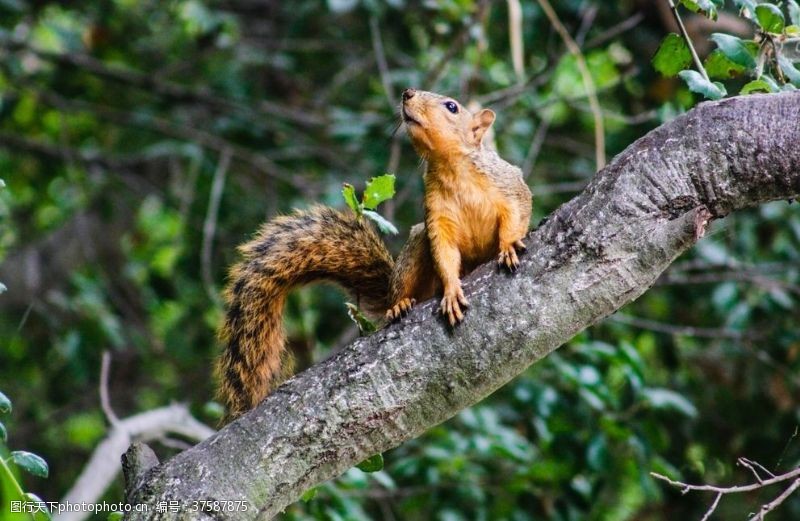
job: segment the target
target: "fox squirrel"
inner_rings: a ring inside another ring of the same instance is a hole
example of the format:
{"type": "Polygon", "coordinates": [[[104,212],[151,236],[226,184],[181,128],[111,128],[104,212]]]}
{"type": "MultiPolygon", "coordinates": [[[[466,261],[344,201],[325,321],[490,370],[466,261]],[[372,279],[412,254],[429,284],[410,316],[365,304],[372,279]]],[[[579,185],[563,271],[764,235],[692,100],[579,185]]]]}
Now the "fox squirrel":
{"type": "Polygon", "coordinates": [[[274,219],[263,226],[253,239],[238,248],[244,259],[232,268],[225,296],[229,310],[219,336],[227,346],[216,367],[221,381],[219,396],[228,408],[228,421],[254,407],[291,372],[282,325],[282,312],[286,295],[293,287],[319,280],[335,281],[355,297],[369,316],[382,314],[391,322],[403,316],[418,302],[443,293],[440,310],[452,326],[463,320],[463,308],[469,306],[461,287],[460,278],[496,255],[498,264],[514,272],[519,263],[517,253],[526,249],[522,241],[528,230],[532,204],[531,194],[519,170],[482,144],[483,136],[495,121],[495,113],[485,108],[474,115],[453,99],[428,92],[408,89],[402,93],[402,117],[416,152],[428,162],[425,174],[425,221],[411,228],[409,239],[395,262],[373,228],[350,212],[319,206],[274,219]]]}

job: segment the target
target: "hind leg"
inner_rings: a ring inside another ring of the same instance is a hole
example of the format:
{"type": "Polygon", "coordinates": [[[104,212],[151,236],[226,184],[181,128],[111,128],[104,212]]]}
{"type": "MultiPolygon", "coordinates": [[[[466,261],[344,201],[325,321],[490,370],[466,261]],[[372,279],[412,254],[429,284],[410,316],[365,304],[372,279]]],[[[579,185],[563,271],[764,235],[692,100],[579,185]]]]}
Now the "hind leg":
{"type": "Polygon", "coordinates": [[[418,301],[422,301],[434,295],[438,279],[434,271],[426,234],[423,224],[417,224],[412,229],[408,241],[398,257],[392,277],[390,293],[390,306],[385,315],[387,321],[394,321],[406,315],[418,301]]]}

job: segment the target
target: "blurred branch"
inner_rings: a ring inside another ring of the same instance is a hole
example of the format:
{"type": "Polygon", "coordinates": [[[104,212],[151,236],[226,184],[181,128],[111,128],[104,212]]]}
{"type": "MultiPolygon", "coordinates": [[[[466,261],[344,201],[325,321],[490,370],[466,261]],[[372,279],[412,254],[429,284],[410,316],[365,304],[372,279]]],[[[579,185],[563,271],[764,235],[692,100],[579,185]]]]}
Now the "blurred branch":
{"type": "Polygon", "coordinates": [[[754,465],[765,470],[763,466],[745,458],[739,458],[737,464],[744,466],[753,472],[758,482],[747,485],[724,487],[709,485],[693,485],[671,479],[663,475],[654,472],[650,473],[652,477],[665,482],[674,487],[680,488],[683,495],[691,491],[710,492],[715,492],[715,498],[701,521],[707,520],[716,509],[723,495],[751,492],[773,485],[792,480],[792,482],[783,492],[770,502],[762,505],[757,513],[751,519],[758,521],[763,521],[766,515],[781,504],[800,487],[800,467],[781,475],[773,476],[768,479],[762,479],[754,469],[754,465]]]}
{"type": "Polygon", "coordinates": [[[586,44],[582,47],[587,50],[597,47],[636,27],[640,23],[644,20],[645,16],[641,11],[612,26],[586,42],[586,44]]]}
{"type": "Polygon", "coordinates": [[[41,91],[29,86],[42,101],[61,110],[76,112],[88,112],[102,119],[116,124],[136,127],[163,135],[191,142],[220,153],[228,150],[234,157],[276,180],[286,182],[297,188],[307,185],[302,179],[296,179],[294,174],[286,170],[264,154],[252,151],[198,128],[180,124],[162,117],[146,114],[139,114],[80,100],[65,98],[53,92],[41,91]]]}
{"type": "Polygon", "coordinates": [[[688,261],[674,266],[656,281],[658,285],[706,284],[724,282],[742,282],[751,283],[768,290],[786,290],[800,297],[800,286],[788,281],[771,278],[766,273],[785,274],[787,270],[798,269],[797,265],[786,263],[771,263],[754,265],[733,261],[713,264],[702,261],[688,261]]]}
{"type": "Polygon", "coordinates": [[[633,326],[639,328],[661,333],[678,336],[690,336],[700,338],[725,339],[731,339],[736,340],[757,338],[754,333],[736,331],[728,329],[699,327],[669,324],[648,319],[621,314],[615,314],[609,318],[610,321],[633,326]]]}
{"type": "Polygon", "coordinates": [[[581,49],[564,26],[551,6],[548,0],[538,0],[542,9],[562,39],[569,52],[573,55],[581,75],[594,118],[595,136],[595,156],[596,170],[602,169],[605,165],[605,134],[602,111],[597,96],[595,85],[581,49]]]}
{"type": "Polygon", "coordinates": [[[481,19],[486,15],[491,4],[491,0],[479,0],[474,12],[463,26],[459,32],[452,40],[448,49],[430,69],[423,80],[422,85],[425,90],[433,90],[440,79],[445,72],[450,61],[466,46],[470,39],[471,32],[476,25],[480,23],[481,19]]]}
{"type": "Polygon", "coordinates": [[[511,51],[512,63],[518,82],[524,82],[525,78],[524,55],[523,26],[523,15],[521,6],[519,0],[507,0],[509,27],[509,42],[511,51]]]}
{"type": "MultiPolygon", "coordinates": [[[[557,64],[567,53],[563,52],[543,67],[539,73],[533,75],[523,84],[517,84],[490,92],[476,98],[479,103],[485,105],[507,101],[513,101],[527,92],[532,88],[545,84],[550,78],[557,64]]],[[[641,11],[637,13],[593,38],[587,42],[583,48],[586,50],[594,48],[637,26],[645,18],[641,11]]]]}
{"type": "Polygon", "coordinates": [[[109,369],[111,357],[109,351],[104,350],[102,354],[100,379],[99,386],[99,391],[101,407],[107,419],[112,426],[118,426],[120,421],[114,412],[110,402],[108,387],[109,369]]]}
{"type": "Polygon", "coordinates": [[[381,81],[389,107],[394,111],[398,102],[393,89],[388,64],[384,50],[378,19],[375,15],[370,16],[369,24],[373,49],[380,76],[381,81]]]}
{"type": "MultiPolygon", "coordinates": [[[[196,442],[203,441],[216,431],[193,418],[186,406],[182,404],[175,404],[134,415],[112,424],[109,434],[94,450],[91,457],[74,484],[61,500],[62,504],[96,503],[120,472],[120,458],[134,440],[145,442],[159,439],[169,434],[181,436],[196,442]]],[[[54,521],[79,521],[87,518],[92,514],[88,510],[81,512],[65,512],[54,516],[54,521]]]]}
{"type": "MultiPolygon", "coordinates": [[[[0,37],[0,47],[10,51],[29,51],[44,60],[83,70],[101,78],[128,85],[176,102],[195,102],[225,110],[232,110],[249,117],[255,114],[261,117],[277,117],[307,127],[324,125],[325,120],[312,112],[288,107],[264,100],[254,103],[248,100],[233,100],[221,97],[204,87],[190,87],[159,79],[152,73],[145,73],[116,65],[112,66],[85,54],[75,53],[58,53],[39,49],[23,41],[6,37],[0,37]]],[[[268,122],[269,120],[258,119],[262,122],[268,122]]]]}
{"type": "Polygon", "coordinates": [[[90,151],[21,137],[4,131],[0,131],[0,146],[12,152],[24,152],[50,159],[70,161],[79,161],[89,165],[99,166],[107,170],[130,171],[143,164],[154,160],[172,155],[171,153],[163,151],[150,152],[142,154],[118,155],[104,154],[94,150],[90,151]]]}
{"type": "MultiPolygon", "coordinates": [[[[521,168],[524,179],[528,179],[532,171],[538,157],[538,155],[545,140],[551,122],[546,118],[541,118],[539,123],[527,152],[525,159],[521,168]]],[[[537,187],[537,194],[541,193],[541,187],[537,187]]]]}
{"type": "Polygon", "coordinates": [[[226,176],[230,164],[231,150],[225,149],[221,155],[214,175],[210,192],[207,213],[204,221],[201,251],[201,268],[203,283],[209,298],[219,307],[223,306],[213,281],[211,264],[212,258],[213,243],[218,217],[218,213],[226,176]]]}

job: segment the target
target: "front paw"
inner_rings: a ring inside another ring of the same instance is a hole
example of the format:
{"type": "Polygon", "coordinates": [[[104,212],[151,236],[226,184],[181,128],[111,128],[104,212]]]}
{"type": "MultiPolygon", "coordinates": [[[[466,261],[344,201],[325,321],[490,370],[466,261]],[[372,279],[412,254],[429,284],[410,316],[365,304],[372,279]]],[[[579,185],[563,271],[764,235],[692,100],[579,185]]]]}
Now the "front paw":
{"type": "Polygon", "coordinates": [[[517,255],[517,249],[521,252],[526,251],[526,247],[520,239],[516,241],[505,245],[501,245],[499,254],[497,260],[498,266],[507,268],[509,271],[514,272],[519,266],[519,259],[517,255]]]}
{"type": "Polygon", "coordinates": [[[460,284],[458,284],[445,289],[444,297],[441,302],[440,309],[442,315],[446,316],[451,326],[453,326],[462,321],[464,317],[461,306],[467,308],[469,305],[460,284]]]}
{"type": "Polygon", "coordinates": [[[387,321],[392,322],[408,314],[412,308],[416,304],[416,300],[412,298],[404,298],[399,300],[396,304],[387,310],[385,317],[387,321]]]}

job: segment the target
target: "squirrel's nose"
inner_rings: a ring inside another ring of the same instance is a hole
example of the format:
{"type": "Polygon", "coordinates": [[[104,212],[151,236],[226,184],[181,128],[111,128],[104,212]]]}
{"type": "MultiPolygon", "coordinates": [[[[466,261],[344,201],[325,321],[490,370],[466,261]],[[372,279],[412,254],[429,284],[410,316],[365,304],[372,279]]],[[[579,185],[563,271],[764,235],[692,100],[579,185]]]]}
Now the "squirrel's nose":
{"type": "Polygon", "coordinates": [[[410,99],[414,96],[416,92],[415,89],[410,88],[403,90],[402,97],[403,101],[406,101],[410,99]]]}

